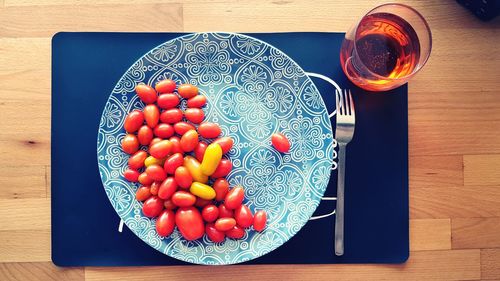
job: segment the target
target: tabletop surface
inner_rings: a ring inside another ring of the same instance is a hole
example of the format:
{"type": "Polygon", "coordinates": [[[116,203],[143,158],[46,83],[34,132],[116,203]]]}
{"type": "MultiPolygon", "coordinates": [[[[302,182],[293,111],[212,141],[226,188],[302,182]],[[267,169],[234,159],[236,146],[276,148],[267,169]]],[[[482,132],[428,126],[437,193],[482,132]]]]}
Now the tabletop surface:
{"type": "Polygon", "coordinates": [[[59,31],[208,31],[219,30],[241,32],[304,31],[346,31],[358,17],[382,1],[315,1],[313,6],[309,0],[286,1],[186,0],[182,1],[136,0],[133,5],[121,0],[0,0],[0,163],[4,168],[0,177],[0,280],[130,280],[146,278],[172,280],[203,280],[227,276],[248,280],[266,280],[276,276],[289,280],[315,279],[320,280],[384,279],[395,280],[500,280],[500,51],[500,17],[488,23],[481,22],[454,1],[401,1],[418,9],[429,22],[433,35],[433,51],[428,63],[409,85],[410,217],[410,259],[403,265],[272,265],[217,267],[208,270],[200,266],[120,268],[58,268],[50,262],[50,47],[52,35],[59,31]]]}

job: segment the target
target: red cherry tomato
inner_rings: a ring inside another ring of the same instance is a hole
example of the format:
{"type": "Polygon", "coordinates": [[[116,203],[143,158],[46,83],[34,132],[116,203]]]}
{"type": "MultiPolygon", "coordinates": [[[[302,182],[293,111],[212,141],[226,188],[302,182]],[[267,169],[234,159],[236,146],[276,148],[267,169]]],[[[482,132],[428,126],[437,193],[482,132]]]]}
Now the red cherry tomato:
{"type": "Polygon", "coordinates": [[[222,205],[219,205],[219,218],[233,218],[234,212],[233,214],[233,210],[228,209],[224,204],[220,204],[222,205]]]}
{"type": "Polygon", "coordinates": [[[168,109],[177,107],[179,105],[180,101],[179,97],[175,94],[161,94],[158,98],[157,103],[160,108],[164,109],[168,109]]]}
{"type": "Polygon", "coordinates": [[[160,184],[160,182],[153,182],[150,187],[150,191],[152,195],[158,195],[160,184]]]}
{"type": "Polygon", "coordinates": [[[130,182],[137,182],[140,174],[137,170],[130,169],[126,169],[128,170],[125,170],[123,175],[126,180],[130,182]]]}
{"type": "Polygon", "coordinates": [[[140,144],[143,145],[149,145],[153,139],[154,135],[153,133],[153,129],[152,129],[146,125],[144,125],[140,127],[138,131],[138,139],[140,144]]]}
{"type": "Polygon", "coordinates": [[[229,230],[235,226],[236,224],[236,222],[234,218],[220,218],[216,220],[215,224],[215,228],[220,231],[224,232],[229,230]]]}
{"type": "Polygon", "coordinates": [[[177,206],[173,203],[171,199],[167,200],[164,203],[164,208],[169,210],[173,210],[177,208],[177,206]]]}
{"type": "Polygon", "coordinates": [[[141,100],[147,104],[150,104],[154,103],[157,99],[157,94],[155,90],[151,87],[148,85],[142,84],[138,84],[135,89],[136,92],[141,100]]]}
{"type": "Polygon", "coordinates": [[[218,207],[212,204],[208,205],[206,205],[202,210],[202,216],[205,222],[213,222],[217,219],[219,215],[219,211],[218,207]]]}
{"type": "Polygon", "coordinates": [[[174,135],[175,132],[173,127],[169,124],[161,123],[163,124],[158,124],[154,129],[154,133],[156,137],[162,138],[164,139],[169,138],[174,135]]]}
{"type": "Polygon", "coordinates": [[[217,201],[221,201],[224,200],[229,190],[229,185],[228,181],[224,178],[218,178],[213,184],[213,189],[215,190],[216,194],[215,200],[217,201]]]}
{"type": "Polygon", "coordinates": [[[235,226],[229,230],[225,232],[225,235],[229,238],[235,239],[239,239],[243,238],[245,234],[245,230],[241,227],[237,225],[235,226]]]}
{"type": "Polygon", "coordinates": [[[135,132],[143,125],[144,119],[144,115],[142,111],[138,110],[133,110],[133,111],[129,113],[125,119],[124,124],[124,128],[127,132],[131,133],[135,132]]]}
{"type": "Polygon", "coordinates": [[[183,166],[179,166],[175,171],[175,173],[174,177],[179,187],[183,188],[184,189],[188,189],[191,185],[193,181],[193,179],[187,168],[183,166]]]}
{"type": "Polygon", "coordinates": [[[138,151],[139,147],[139,141],[137,137],[133,134],[128,134],[123,138],[122,143],[122,148],[125,153],[129,154],[133,154],[138,151]]]}
{"type": "Polygon", "coordinates": [[[176,108],[171,108],[173,109],[168,109],[162,112],[160,116],[160,118],[161,122],[170,124],[174,124],[181,121],[183,117],[183,113],[180,109],[176,108]]]}
{"type": "Polygon", "coordinates": [[[158,137],[154,138],[153,138],[150,143],[149,145],[149,149],[155,144],[161,141],[162,141],[162,139],[158,137]]]}
{"type": "Polygon", "coordinates": [[[142,209],[144,215],[151,218],[158,216],[164,208],[163,203],[165,202],[156,196],[152,196],[144,202],[142,209]]]}
{"type": "Polygon", "coordinates": [[[172,202],[176,205],[180,207],[186,207],[194,205],[194,204],[196,201],[196,197],[192,194],[188,192],[184,191],[176,191],[172,196],[172,202]]]}
{"type": "Polygon", "coordinates": [[[195,158],[200,162],[204,161],[203,160],[204,155],[207,147],[208,147],[208,144],[206,142],[200,141],[202,142],[199,142],[197,146],[196,146],[194,150],[195,158]]]}
{"type": "Polygon", "coordinates": [[[206,223],[205,231],[209,239],[214,242],[217,243],[223,242],[225,238],[225,236],[224,232],[218,231],[213,223],[208,223],[207,225],[206,223]]]}
{"type": "Polygon", "coordinates": [[[174,174],[177,168],[183,165],[184,159],[183,154],[179,153],[176,153],[168,157],[164,164],[164,168],[167,173],[170,174],[174,174]]]}
{"type": "Polygon", "coordinates": [[[147,152],[143,151],[144,150],[139,150],[131,156],[130,157],[128,160],[128,165],[131,169],[138,170],[144,166],[144,161],[148,155],[147,152]]]}
{"type": "Polygon", "coordinates": [[[158,235],[163,236],[169,236],[173,231],[175,227],[175,215],[173,211],[171,210],[163,210],[158,217],[156,221],[156,228],[158,235]]]}
{"type": "Polygon", "coordinates": [[[251,211],[246,205],[243,204],[239,206],[239,207],[235,209],[234,213],[234,217],[238,225],[243,228],[247,228],[251,226],[253,223],[253,215],[251,211]]]}
{"type": "Polygon", "coordinates": [[[216,143],[220,145],[222,149],[223,153],[224,154],[228,153],[232,147],[234,142],[233,143],[233,139],[229,137],[222,137],[217,139],[212,143],[216,143]]]}
{"type": "Polygon", "coordinates": [[[186,133],[187,131],[192,130],[196,130],[196,128],[192,125],[186,122],[179,122],[174,125],[175,132],[180,135],[182,135],[186,133]]]}
{"type": "Polygon", "coordinates": [[[215,171],[211,176],[213,178],[221,178],[226,176],[231,172],[232,168],[232,163],[230,160],[226,159],[222,158],[224,159],[221,159],[215,171]]]}
{"type": "Polygon", "coordinates": [[[141,202],[147,200],[152,195],[148,186],[141,186],[136,192],[136,199],[141,202]]]}
{"type": "Polygon", "coordinates": [[[290,144],[287,138],[283,134],[279,133],[274,133],[271,138],[272,146],[273,144],[274,148],[280,152],[284,153],[288,152],[290,148],[290,144]]]}
{"type": "Polygon", "coordinates": [[[196,201],[194,205],[197,207],[202,208],[212,203],[214,201],[205,199],[198,197],[197,196],[196,201]]]}
{"type": "Polygon", "coordinates": [[[171,153],[184,153],[180,145],[180,138],[176,136],[174,136],[169,139],[172,144],[172,148],[171,153]]]}
{"type": "Polygon", "coordinates": [[[242,203],[244,198],[244,190],[241,186],[237,186],[230,190],[226,196],[224,201],[224,205],[229,209],[235,209],[239,207],[242,203]]]}
{"type": "Polygon", "coordinates": [[[147,124],[150,128],[155,128],[157,125],[159,121],[160,114],[159,110],[157,106],[153,104],[148,104],[150,105],[145,106],[143,110],[144,114],[144,117],[147,124]]]}
{"type": "Polygon", "coordinates": [[[155,144],[150,147],[149,151],[150,155],[157,159],[161,159],[166,157],[170,154],[172,147],[172,145],[169,140],[162,140],[155,144]]]}
{"type": "Polygon", "coordinates": [[[158,197],[165,200],[170,199],[172,195],[176,192],[177,188],[177,184],[174,179],[173,177],[168,177],[163,181],[159,187],[158,193],[158,197]]]}
{"type": "Polygon", "coordinates": [[[184,115],[188,121],[189,121],[195,124],[198,124],[202,122],[205,116],[203,110],[198,108],[189,108],[185,110],[184,115]]]}
{"type": "Polygon", "coordinates": [[[186,99],[188,99],[198,95],[198,89],[196,86],[189,84],[183,84],[178,87],[178,92],[180,96],[186,99]]]}
{"type": "Polygon", "coordinates": [[[185,239],[190,241],[195,240],[200,238],[204,235],[205,229],[203,220],[201,215],[199,211],[194,207],[184,207],[177,210],[175,217],[175,222],[180,232],[185,239]]]}
{"type": "Polygon", "coordinates": [[[139,183],[145,186],[148,186],[152,184],[153,182],[153,180],[144,172],[139,175],[138,180],[139,183]]]}
{"type": "Polygon", "coordinates": [[[204,106],[207,102],[207,98],[205,96],[201,95],[198,95],[188,99],[187,103],[187,107],[190,108],[200,108],[204,106]]]}
{"type": "Polygon", "coordinates": [[[148,166],[145,171],[150,178],[154,181],[161,181],[165,180],[166,176],[166,174],[163,168],[160,166],[156,164],[155,164],[148,166]]]}
{"type": "Polygon", "coordinates": [[[199,142],[198,137],[198,133],[194,130],[190,130],[185,133],[182,136],[180,140],[180,145],[183,151],[185,152],[189,152],[193,151],[198,144],[199,142]]]}
{"type": "Polygon", "coordinates": [[[204,122],[199,125],[198,130],[199,134],[203,137],[208,139],[213,138],[217,138],[221,133],[221,128],[217,124],[209,122],[204,122]]]}
{"type": "Polygon", "coordinates": [[[255,230],[260,232],[261,231],[266,227],[267,219],[267,215],[265,211],[261,210],[255,213],[253,223],[253,227],[255,230]]]}
{"type": "Polygon", "coordinates": [[[165,79],[156,83],[155,88],[158,93],[173,93],[176,87],[176,83],[173,80],[169,79],[165,79]]]}

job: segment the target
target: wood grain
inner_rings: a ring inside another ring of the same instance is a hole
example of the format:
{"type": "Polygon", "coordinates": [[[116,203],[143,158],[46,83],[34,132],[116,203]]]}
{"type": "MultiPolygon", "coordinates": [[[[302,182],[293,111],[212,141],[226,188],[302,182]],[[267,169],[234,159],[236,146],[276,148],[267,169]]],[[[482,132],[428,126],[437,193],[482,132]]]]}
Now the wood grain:
{"type": "Polygon", "coordinates": [[[500,154],[498,155],[464,155],[464,185],[500,185],[500,154]]]}
{"type": "Polygon", "coordinates": [[[438,250],[444,250],[451,249],[451,223],[450,219],[417,219],[415,220],[410,220],[410,250],[413,251],[438,250]]]}
{"type": "Polygon", "coordinates": [[[482,249],[481,252],[481,279],[486,280],[500,279],[500,249],[482,249]]]}
{"type": "Polygon", "coordinates": [[[0,262],[41,262],[50,261],[51,251],[50,234],[50,230],[43,230],[31,229],[29,230],[0,230],[0,262]]]}
{"type": "Polygon", "coordinates": [[[67,281],[76,281],[85,280],[83,268],[61,268],[56,266],[49,262],[33,262],[31,263],[0,263],[0,280],[8,281],[9,280],[51,280],[58,281],[62,280],[67,281]]]}
{"type": "Polygon", "coordinates": [[[0,216],[3,220],[0,220],[0,231],[11,230],[31,230],[35,231],[40,230],[50,230],[50,198],[41,198],[37,199],[31,198],[29,199],[0,199],[0,216]],[[17,212],[13,212],[16,208],[17,212]]]}
{"type": "Polygon", "coordinates": [[[0,195],[0,199],[33,198],[42,198],[46,197],[46,184],[45,167],[40,165],[30,165],[14,166],[4,165],[0,174],[0,195]]]}
{"type": "Polygon", "coordinates": [[[463,185],[463,159],[461,155],[448,156],[417,156],[409,158],[409,166],[410,188],[413,190],[418,188],[431,187],[451,187],[463,185]]]}
{"type": "Polygon", "coordinates": [[[452,219],[452,249],[479,248],[491,248],[500,247],[500,217],[495,217],[493,218],[460,218],[452,219]]]}

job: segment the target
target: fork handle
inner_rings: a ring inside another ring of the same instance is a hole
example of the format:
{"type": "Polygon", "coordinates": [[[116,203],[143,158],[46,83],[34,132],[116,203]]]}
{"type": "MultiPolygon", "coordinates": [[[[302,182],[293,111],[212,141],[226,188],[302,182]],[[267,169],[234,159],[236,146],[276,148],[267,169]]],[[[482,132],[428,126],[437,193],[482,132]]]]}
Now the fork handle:
{"type": "Polygon", "coordinates": [[[335,251],[336,256],[342,256],[344,253],[344,196],[345,174],[346,145],[339,143],[338,160],[338,166],[337,171],[338,175],[337,188],[336,213],[335,230],[335,245],[334,243],[335,251]]]}

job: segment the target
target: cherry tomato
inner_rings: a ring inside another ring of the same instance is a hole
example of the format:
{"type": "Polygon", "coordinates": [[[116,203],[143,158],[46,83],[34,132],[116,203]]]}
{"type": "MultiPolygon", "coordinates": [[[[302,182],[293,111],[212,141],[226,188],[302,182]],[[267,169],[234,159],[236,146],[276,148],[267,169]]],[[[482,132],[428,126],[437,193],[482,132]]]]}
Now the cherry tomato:
{"type": "Polygon", "coordinates": [[[213,223],[208,223],[207,225],[206,223],[205,231],[209,239],[214,242],[217,243],[223,242],[225,238],[225,236],[224,232],[218,231],[213,223]]]}
{"type": "Polygon", "coordinates": [[[183,84],[178,87],[178,92],[180,96],[186,99],[188,99],[198,95],[198,89],[196,86],[189,84],[183,84]]]}
{"type": "Polygon", "coordinates": [[[153,180],[144,172],[139,175],[138,180],[139,183],[145,186],[148,186],[152,184],[153,182],[153,180]]]}
{"type": "Polygon", "coordinates": [[[159,121],[160,112],[157,106],[153,104],[148,104],[150,105],[145,106],[143,110],[144,114],[144,117],[147,124],[150,128],[155,128],[157,125],[159,121]]]}
{"type": "Polygon", "coordinates": [[[188,192],[184,191],[176,191],[172,196],[171,198],[173,203],[178,206],[181,207],[186,207],[194,205],[195,201],[196,201],[196,197],[192,194],[188,192]]]}
{"type": "Polygon", "coordinates": [[[217,168],[211,176],[213,178],[221,178],[226,176],[231,172],[232,168],[232,163],[230,160],[226,159],[221,159],[217,168]]]}
{"type": "Polygon", "coordinates": [[[159,187],[158,193],[158,197],[165,200],[170,199],[172,195],[176,192],[177,188],[177,184],[174,179],[173,177],[167,177],[161,184],[159,187]]]}
{"type": "Polygon", "coordinates": [[[184,115],[188,121],[189,121],[195,124],[198,124],[202,122],[205,116],[203,110],[198,108],[189,108],[185,110],[184,115]]]}
{"type": "Polygon", "coordinates": [[[166,94],[161,94],[158,98],[157,103],[160,108],[164,109],[168,109],[177,107],[179,105],[180,101],[179,97],[175,94],[172,94],[168,93],[166,94]]]}
{"type": "Polygon", "coordinates": [[[166,157],[170,154],[172,147],[172,145],[169,140],[162,140],[155,144],[150,147],[149,152],[153,157],[157,159],[161,159],[166,157]]]}
{"type": "Polygon", "coordinates": [[[261,210],[255,213],[253,223],[253,227],[255,230],[260,232],[261,231],[266,227],[267,219],[267,215],[265,211],[261,210]]]}
{"type": "Polygon", "coordinates": [[[177,207],[172,201],[170,198],[168,201],[167,199],[164,203],[164,205],[165,209],[172,210],[176,209],[177,207]]]}
{"type": "Polygon", "coordinates": [[[135,132],[143,125],[144,119],[144,115],[142,111],[138,110],[133,110],[133,111],[129,113],[125,119],[124,124],[124,128],[127,132],[131,133],[135,132]]]}
{"type": "Polygon", "coordinates": [[[193,182],[190,188],[190,192],[194,195],[203,199],[210,200],[214,199],[216,194],[212,187],[208,185],[201,183],[197,182],[193,182]]]}
{"type": "Polygon", "coordinates": [[[128,134],[123,138],[122,143],[122,148],[125,153],[129,154],[133,154],[138,151],[139,147],[139,142],[137,137],[133,134],[128,134]]]}
{"type": "Polygon", "coordinates": [[[126,180],[130,182],[137,182],[140,174],[137,170],[130,169],[126,169],[128,170],[125,170],[123,175],[126,180]]]}
{"type": "Polygon", "coordinates": [[[236,224],[236,222],[234,218],[230,218],[224,217],[226,218],[220,218],[216,220],[215,224],[215,228],[220,231],[222,231],[224,232],[229,230],[235,226],[236,224]]]}
{"type": "Polygon", "coordinates": [[[131,156],[130,157],[128,160],[128,166],[132,169],[137,170],[143,167],[144,166],[144,162],[145,160],[148,156],[147,152],[143,151],[144,150],[139,150],[131,156]]]}
{"type": "Polygon", "coordinates": [[[144,202],[142,209],[144,215],[151,218],[158,216],[164,208],[163,203],[165,202],[156,196],[152,196],[144,202]]]}
{"type": "Polygon", "coordinates": [[[183,166],[179,166],[175,171],[174,177],[179,187],[186,189],[190,187],[192,183],[193,179],[187,168],[183,166]]]}
{"type": "Polygon", "coordinates": [[[176,87],[176,83],[173,80],[169,79],[165,79],[156,83],[155,88],[158,93],[173,93],[176,87]]]}
{"type": "Polygon", "coordinates": [[[170,174],[174,174],[177,168],[183,165],[184,159],[183,155],[180,153],[176,153],[168,157],[164,164],[164,168],[167,173],[170,174]]]}
{"type": "Polygon", "coordinates": [[[185,133],[182,136],[180,140],[180,145],[183,151],[185,152],[189,152],[193,151],[198,144],[199,142],[198,137],[198,133],[194,130],[190,130],[185,133]]]}
{"type": "Polygon", "coordinates": [[[222,205],[219,205],[219,218],[233,218],[234,212],[233,214],[233,210],[228,209],[224,204],[220,204],[222,205]]]}
{"type": "Polygon", "coordinates": [[[162,140],[161,138],[157,137],[156,137],[152,139],[149,145],[149,150],[151,147],[151,146],[157,143],[162,140]]]}
{"type": "Polygon", "coordinates": [[[229,230],[225,232],[225,235],[229,238],[235,239],[239,239],[243,238],[245,234],[245,230],[241,227],[237,225],[235,226],[229,230]]]}
{"type": "Polygon", "coordinates": [[[231,149],[234,143],[232,138],[228,137],[222,137],[217,139],[211,144],[215,143],[220,145],[224,154],[228,153],[231,149]]]}
{"type": "Polygon", "coordinates": [[[180,109],[176,108],[171,108],[173,109],[168,109],[162,112],[160,116],[160,119],[163,123],[174,124],[181,121],[183,117],[183,113],[180,109]]]}
{"type": "Polygon", "coordinates": [[[138,131],[138,139],[140,144],[143,145],[149,145],[152,141],[154,136],[153,131],[153,129],[152,129],[146,125],[144,125],[140,127],[138,131]]]}
{"type": "Polygon", "coordinates": [[[208,139],[213,138],[217,138],[221,133],[221,128],[217,124],[209,122],[204,122],[199,125],[198,130],[199,134],[203,137],[208,139]]]}
{"type": "Polygon", "coordinates": [[[176,133],[180,135],[182,135],[186,133],[187,131],[192,130],[196,130],[196,128],[192,125],[186,122],[179,122],[175,124],[174,123],[174,128],[176,133]]]}
{"type": "Polygon", "coordinates": [[[219,215],[219,211],[218,207],[212,204],[204,206],[201,213],[204,220],[204,221],[209,222],[213,222],[217,219],[219,215]]]}
{"type": "Polygon", "coordinates": [[[165,180],[166,176],[166,174],[164,170],[161,166],[154,164],[149,166],[148,166],[145,171],[150,178],[154,181],[161,181],[165,180]]]}
{"type": "Polygon", "coordinates": [[[247,228],[251,226],[253,223],[253,215],[251,211],[246,205],[243,204],[241,205],[235,209],[234,213],[234,217],[238,225],[243,228],[247,228]]]}
{"type": "Polygon", "coordinates": [[[175,217],[175,222],[180,232],[185,239],[190,241],[195,240],[200,238],[204,235],[205,229],[203,220],[201,215],[199,211],[194,207],[184,207],[177,210],[175,217]]]}
{"type": "Polygon", "coordinates": [[[188,99],[187,103],[187,107],[190,108],[200,108],[204,106],[207,102],[207,98],[205,96],[201,95],[198,95],[188,99]]]}
{"type": "Polygon", "coordinates": [[[200,167],[202,172],[206,175],[209,176],[213,174],[217,168],[222,158],[222,149],[220,145],[216,143],[212,143],[206,148],[205,153],[203,157],[203,160],[200,167]]]}
{"type": "Polygon", "coordinates": [[[185,156],[184,159],[184,164],[183,166],[187,168],[193,179],[193,180],[198,182],[205,183],[208,181],[208,176],[204,175],[201,170],[200,165],[200,164],[196,159],[191,156],[185,156]]]}
{"type": "Polygon", "coordinates": [[[208,147],[208,144],[206,142],[200,141],[196,147],[195,146],[194,152],[196,159],[200,162],[204,161],[203,160],[204,155],[207,147],[208,147]]]}
{"type": "Polygon", "coordinates": [[[173,231],[175,227],[175,215],[173,211],[171,210],[163,210],[158,217],[156,221],[156,228],[158,235],[163,236],[169,236],[173,231]]]}
{"type": "Polygon", "coordinates": [[[136,199],[141,202],[147,200],[152,195],[148,186],[141,186],[136,192],[136,199]]]}
{"type": "Polygon", "coordinates": [[[224,201],[224,205],[229,209],[235,209],[239,207],[242,203],[244,198],[244,190],[241,186],[237,186],[230,190],[226,196],[224,201]]]}
{"type": "Polygon", "coordinates": [[[220,201],[224,200],[225,197],[229,190],[229,185],[228,181],[224,178],[219,178],[213,183],[213,187],[216,193],[215,201],[220,201]]]}
{"type": "Polygon", "coordinates": [[[180,138],[176,136],[174,136],[169,139],[172,144],[172,148],[171,152],[174,153],[184,153],[180,145],[180,138]]]}
{"type": "Polygon", "coordinates": [[[141,100],[147,104],[150,104],[154,103],[157,99],[157,94],[155,90],[151,87],[148,85],[142,84],[138,84],[135,89],[136,92],[141,100]]]}
{"type": "Polygon", "coordinates": [[[164,162],[165,162],[165,158],[159,159],[156,158],[152,156],[148,156],[144,161],[144,165],[147,167],[154,164],[158,165],[163,166],[164,162]]]}
{"type": "Polygon", "coordinates": [[[172,126],[169,124],[161,123],[163,124],[159,124],[154,128],[154,132],[155,136],[159,137],[164,139],[169,138],[174,135],[175,132],[173,126],[172,126]]]}
{"type": "Polygon", "coordinates": [[[201,208],[205,207],[205,206],[210,204],[214,202],[211,200],[201,199],[203,198],[198,197],[197,196],[196,201],[194,205],[197,207],[201,208]]]}
{"type": "Polygon", "coordinates": [[[150,191],[152,195],[158,195],[160,184],[160,182],[153,182],[150,187],[150,191]]]}
{"type": "Polygon", "coordinates": [[[287,138],[283,134],[279,133],[274,133],[271,138],[272,146],[273,144],[274,148],[280,152],[284,153],[288,152],[290,148],[290,144],[287,138]]]}

